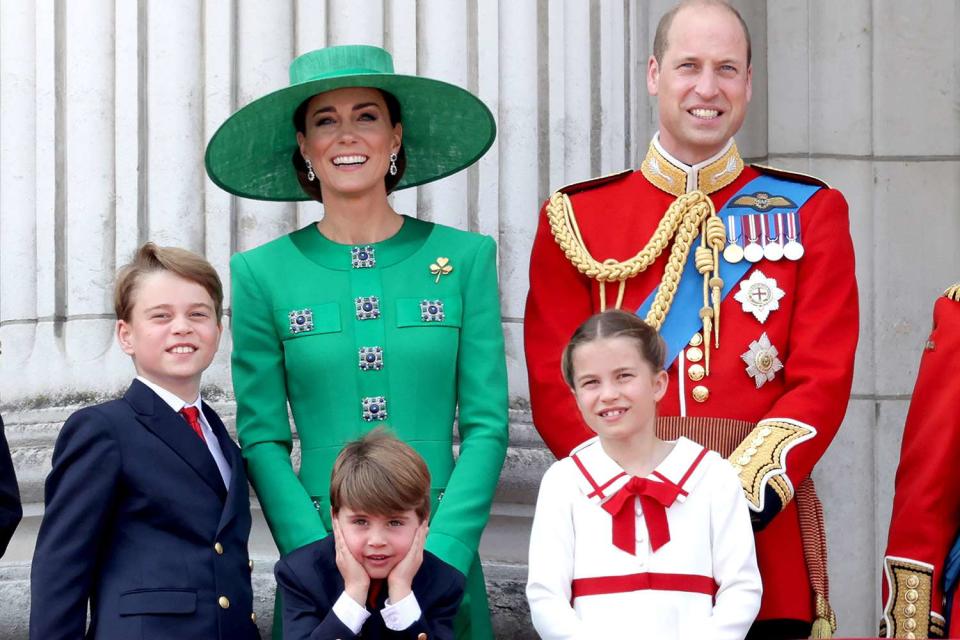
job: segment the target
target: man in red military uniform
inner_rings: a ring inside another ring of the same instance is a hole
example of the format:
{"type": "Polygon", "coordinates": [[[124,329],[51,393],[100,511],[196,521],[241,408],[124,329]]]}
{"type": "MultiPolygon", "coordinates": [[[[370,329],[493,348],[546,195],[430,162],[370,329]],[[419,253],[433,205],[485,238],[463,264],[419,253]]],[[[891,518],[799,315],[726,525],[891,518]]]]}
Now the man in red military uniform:
{"type": "Polygon", "coordinates": [[[668,344],[669,391],[659,406],[661,436],[685,435],[728,456],[740,476],[751,510],[764,589],[761,611],[748,638],[829,637],[836,623],[827,600],[825,545],[820,508],[808,477],[840,426],[849,398],[858,332],[858,304],[847,205],[842,195],[816,179],[743,164],[732,137],[742,124],[751,93],[750,43],[746,26],[735,9],[720,1],[684,1],[661,20],[648,66],[648,90],[658,98],[660,128],[640,169],[562,188],[544,205],[532,254],[525,322],[525,345],[534,421],[541,435],[557,458],[594,434],[587,430],[561,377],[560,353],[576,327],[590,315],[607,307],[634,310],[658,328],[668,344]]]}
{"type": "Polygon", "coordinates": [[[881,636],[891,638],[950,638],[960,636],[960,599],[954,597],[950,608],[944,604],[944,580],[950,551],[960,529],[960,486],[954,469],[960,456],[960,418],[956,408],[960,402],[960,380],[955,373],[957,356],[960,352],[960,287],[959,283],[950,288],[935,304],[932,330],[924,349],[903,435],[900,461],[896,476],[893,509],[883,567],[881,636]]]}

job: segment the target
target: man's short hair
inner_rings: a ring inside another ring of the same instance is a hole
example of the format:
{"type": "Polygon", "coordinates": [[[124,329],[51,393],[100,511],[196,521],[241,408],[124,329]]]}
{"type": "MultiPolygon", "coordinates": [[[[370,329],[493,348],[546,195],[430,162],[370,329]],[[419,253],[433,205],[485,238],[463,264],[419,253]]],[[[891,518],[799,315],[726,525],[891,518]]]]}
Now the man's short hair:
{"type": "Polygon", "coordinates": [[[655,34],[653,49],[653,53],[658,65],[662,64],[663,57],[668,47],[668,34],[674,18],[679,11],[687,7],[702,6],[719,6],[725,8],[735,16],[742,27],[747,47],[747,65],[751,65],[752,55],[752,48],[750,32],[744,20],[738,10],[725,0],[682,0],[663,15],[658,24],[655,34]]]}
{"type": "Polygon", "coordinates": [[[331,476],[330,497],[331,510],[335,514],[345,507],[353,510],[379,515],[392,515],[413,509],[421,520],[427,519],[430,511],[430,473],[424,460],[413,448],[393,435],[381,429],[376,429],[346,445],[336,459],[331,476]]]}
{"type": "Polygon", "coordinates": [[[217,321],[220,322],[223,310],[223,288],[218,273],[210,263],[200,255],[177,247],[162,247],[148,241],[137,250],[132,261],[121,268],[117,275],[114,291],[114,305],[117,318],[129,322],[134,303],[134,296],[137,287],[143,276],[159,271],[168,271],[180,277],[200,285],[207,291],[214,303],[217,321]]]}

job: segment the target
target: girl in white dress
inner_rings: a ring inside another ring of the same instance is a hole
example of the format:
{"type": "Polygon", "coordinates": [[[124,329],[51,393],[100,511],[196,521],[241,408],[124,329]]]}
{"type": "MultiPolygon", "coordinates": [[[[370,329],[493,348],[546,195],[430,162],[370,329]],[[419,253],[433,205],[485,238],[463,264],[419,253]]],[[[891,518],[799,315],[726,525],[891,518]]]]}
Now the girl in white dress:
{"type": "Polygon", "coordinates": [[[553,464],[542,480],[531,535],[527,591],[534,627],[544,639],[647,638],[657,640],[690,639],[743,640],[759,610],[762,589],[747,506],[737,477],[726,459],[685,438],[666,442],[656,436],[656,405],[667,389],[668,377],[663,368],[665,345],[655,331],[633,313],[607,311],[590,317],[575,333],[562,355],[563,376],[574,394],[585,423],[598,435],[573,450],[570,456],[553,464]]]}

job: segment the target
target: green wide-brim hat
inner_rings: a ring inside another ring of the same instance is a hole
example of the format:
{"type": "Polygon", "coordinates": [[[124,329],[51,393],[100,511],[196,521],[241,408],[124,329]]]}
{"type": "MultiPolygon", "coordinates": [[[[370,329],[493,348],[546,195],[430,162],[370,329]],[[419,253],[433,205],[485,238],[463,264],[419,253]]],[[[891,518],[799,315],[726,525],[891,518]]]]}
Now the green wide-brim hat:
{"type": "Polygon", "coordinates": [[[312,199],[301,188],[291,159],[297,145],[293,114],[300,104],[319,93],[346,87],[369,87],[383,90],[396,97],[401,107],[406,167],[397,189],[420,185],[452,174],[474,163],[489,149],[497,133],[492,113],[479,99],[464,89],[442,81],[394,73],[391,54],[381,48],[362,45],[348,45],[321,49],[298,56],[290,65],[290,86],[271,93],[248,104],[227,119],[210,140],[205,155],[206,169],[213,182],[230,193],[259,200],[296,201],[312,199]]]}

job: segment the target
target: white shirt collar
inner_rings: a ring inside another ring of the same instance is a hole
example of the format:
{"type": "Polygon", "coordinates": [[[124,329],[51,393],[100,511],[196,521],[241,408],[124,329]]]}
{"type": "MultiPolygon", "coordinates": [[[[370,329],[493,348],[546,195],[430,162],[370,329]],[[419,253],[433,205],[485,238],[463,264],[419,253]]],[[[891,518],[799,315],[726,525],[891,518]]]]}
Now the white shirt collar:
{"type": "Polygon", "coordinates": [[[194,406],[200,411],[200,415],[203,416],[202,405],[202,400],[199,392],[195,402],[187,403],[171,392],[156,384],[142,376],[139,375],[135,378],[140,381],[151,389],[172,408],[174,412],[179,413],[185,406],[194,406]]]}

